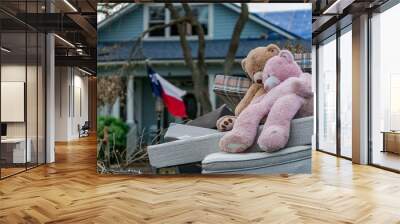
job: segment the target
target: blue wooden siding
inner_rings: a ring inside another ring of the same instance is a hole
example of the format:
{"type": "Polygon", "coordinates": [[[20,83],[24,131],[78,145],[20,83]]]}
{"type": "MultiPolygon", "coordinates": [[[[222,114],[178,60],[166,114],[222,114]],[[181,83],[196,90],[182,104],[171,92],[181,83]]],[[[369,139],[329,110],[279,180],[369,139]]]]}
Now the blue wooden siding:
{"type": "MultiPolygon", "coordinates": [[[[230,39],[237,19],[239,14],[228,8],[220,4],[214,4],[214,39],[230,39]]],[[[261,36],[266,34],[269,38],[273,38],[281,36],[278,33],[274,32],[259,24],[251,20],[248,20],[243,31],[242,30],[241,38],[258,38],[261,36]]]]}
{"type": "MultiPolygon", "coordinates": [[[[156,125],[157,123],[157,116],[155,110],[155,103],[156,99],[155,98],[152,94],[150,83],[151,82],[147,79],[142,79],[142,83],[141,81],[142,87],[142,104],[139,110],[142,110],[142,128],[145,128],[148,132],[152,125],[156,125]]],[[[137,100],[139,99],[134,99],[137,100]]]]}
{"type": "MultiPolygon", "coordinates": [[[[191,77],[191,72],[189,68],[183,63],[179,64],[151,64],[152,68],[161,75],[167,78],[170,77],[191,77]]],[[[114,66],[98,66],[98,76],[109,76],[113,75],[120,74],[121,67],[118,65],[114,66]]],[[[133,75],[136,77],[147,77],[147,73],[145,67],[146,66],[136,66],[132,69],[130,69],[126,75],[133,75]]],[[[208,74],[223,74],[223,62],[219,63],[207,64],[207,68],[208,74]]],[[[233,66],[231,73],[235,75],[245,75],[241,67],[240,63],[236,62],[233,66]]]]}
{"type": "MultiPolygon", "coordinates": [[[[119,18],[118,18],[113,22],[107,25],[103,28],[99,30],[98,40],[99,42],[106,41],[126,41],[131,40],[140,35],[144,31],[143,22],[144,12],[143,5],[139,5],[119,18]]],[[[214,39],[230,39],[234,27],[239,14],[221,4],[214,4],[214,16],[213,14],[214,22],[214,39]]],[[[258,38],[266,34],[268,38],[275,39],[281,35],[249,19],[241,35],[242,38],[258,38]]]]}
{"type": "Polygon", "coordinates": [[[107,24],[104,28],[99,31],[98,40],[99,42],[104,41],[126,41],[131,40],[138,36],[142,33],[144,28],[143,25],[143,5],[139,5],[125,15],[122,16],[111,23],[107,24]]]}

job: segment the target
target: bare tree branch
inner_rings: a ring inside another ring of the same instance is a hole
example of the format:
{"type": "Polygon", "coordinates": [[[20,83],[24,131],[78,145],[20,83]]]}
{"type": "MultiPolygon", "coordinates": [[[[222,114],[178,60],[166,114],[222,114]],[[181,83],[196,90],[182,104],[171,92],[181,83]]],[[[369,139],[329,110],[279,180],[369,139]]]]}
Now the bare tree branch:
{"type": "MultiPolygon", "coordinates": [[[[195,27],[198,37],[198,66],[200,70],[206,67],[205,60],[205,36],[203,28],[196,18],[193,14],[192,11],[187,3],[184,3],[182,4],[185,11],[186,15],[190,20],[191,24],[195,27]]],[[[202,71],[205,72],[206,74],[206,71],[202,71]]]]}
{"type": "MultiPolygon", "coordinates": [[[[190,47],[187,40],[185,30],[184,24],[178,24],[177,27],[178,33],[180,37],[180,42],[186,65],[188,65],[192,71],[193,69],[194,71],[193,65],[194,65],[190,47]]],[[[178,12],[171,3],[167,3],[166,6],[170,12],[172,17],[174,20],[178,20],[179,18],[180,17],[178,12]]]]}
{"type": "Polygon", "coordinates": [[[133,55],[135,55],[135,52],[137,52],[139,46],[136,46],[140,43],[141,43],[143,38],[149,33],[156,30],[161,29],[185,22],[185,21],[189,21],[187,17],[181,17],[169,23],[160,25],[153,26],[144,31],[140,36],[136,38],[136,42],[132,48],[131,49],[128,59],[128,66],[129,64],[130,66],[133,55]]]}
{"type": "Polygon", "coordinates": [[[207,67],[205,61],[205,50],[206,46],[205,39],[205,34],[203,28],[197,19],[193,14],[191,9],[187,3],[182,3],[186,16],[191,20],[191,25],[195,28],[198,38],[198,56],[197,67],[200,73],[193,79],[197,82],[194,83],[195,89],[201,96],[200,101],[203,108],[202,109],[206,112],[211,111],[212,107],[210,102],[207,82],[208,74],[207,67]]]}
{"type": "MultiPolygon", "coordinates": [[[[199,101],[202,107],[202,112],[205,113],[210,112],[212,108],[211,103],[209,97],[208,89],[207,80],[208,75],[205,60],[205,44],[204,31],[188,4],[183,3],[182,5],[185,12],[185,15],[189,20],[190,25],[195,28],[197,33],[198,39],[198,60],[196,65],[194,62],[191,53],[191,49],[187,40],[185,31],[184,24],[178,25],[178,31],[180,38],[181,45],[186,63],[192,71],[192,79],[194,87],[194,92],[196,97],[199,101]]],[[[167,2],[166,6],[170,11],[173,19],[179,18],[179,14],[172,4],[168,3],[167,2]]]]}
{"type": "MultiPolygon", "coordinates": [[[[177,9],[170,3],[166,3],[165,7],[170,11],[172,20],[171,23],[153,26],[146,30],[137,38],[135,43],[131,49],[127,63],[128,67],[130,67],[132,59],[142,48],[141,45],[144,37],[149,33],[155,30],[162,29],[176,25],[184,58],[185,64],[188,66],[192,73],[192,77],[194,88],[194,94],[199,101],[202,107],[202,114],[211,111],[211,106],[208,89],[208,73],[205,58],[205,50],[206,46],[204,29],[193,12],[190,6],[186,3],[181,3],[185,14],[184,16],[180,15],[177,9]],[[198,38],[197,63],[193,60],[192,51],[187,38],[186,27],[189,23],[195,30],[198,38]]],[[[234,29],[224,65],[224,73],[229,75],[233,66],[240,39],[240,35],[248,19],[249,12],[248,9],[247,4],[243,3],[241,6],[242,10],[236,24],[234,29]]]]}
{"type": "Polygon", "coordinates": [[[224,65],[224,74],[228,76],[231,72],[234,62],[236,53],[239,45],[241,32],[244,28],[249,16],[249,12],[248,7],[246,3],[242,3],[241,6],[241,12],[239,17],[235,25],[232,35],[228,52],[227,51],[226,59],[224,65]]]}

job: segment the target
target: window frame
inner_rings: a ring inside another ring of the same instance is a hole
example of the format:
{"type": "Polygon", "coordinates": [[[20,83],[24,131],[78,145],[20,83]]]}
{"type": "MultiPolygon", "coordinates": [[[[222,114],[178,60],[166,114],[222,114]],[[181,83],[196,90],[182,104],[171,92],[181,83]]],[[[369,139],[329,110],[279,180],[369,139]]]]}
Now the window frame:
{"type": "MultiPolygon", "coordinates": [[[[208,6],[208,22],[207,26],[208,28],[208,32],[205,36],[206,39],[211,39],[213,36],[213,13],[214,7],[213,9],[213,4],[205,3],[191,3],[191,5],[196,6],[208,6]]],[[[143,5],[143,11],[144,9],[143,16],[143,31],[147,30],[149,28],[150,22],[150,10],[148,10],[152,7],[165,7],[165,5],[161,3],[151,3],[153,4],[149,4],[143,5]]],[[[174,36],[171,35],[171,27],[167,27],[166,29],[165,27],[165,32],[164,36],[151,36],[148,34],[145,35],[144,40],[179,40],[179,36],[178,35],[174,36]]],[[[171,20],[171,15],[168,9],[165,8],[165,19],[164,23],[166,24],[170,22],[171,20]]],[[[188,35],[187,38],[189,40],[193,40],[198,39],[198,35],[188,35]]],[[[176,6],[180,6],[181,4],[174,3],[173,5],[176,6]]]]}
{"type": "MultiPolygon", "coordinates": [[[[368,150],[367,154],[368,156],[368,160],[367,164],[371,166],[397,173],[400,173],[399,169],[377,162],[374,159],[374,150],[373,122],[374,114],[373,110],[374,104],[374,95],[376,90],[373,86],[373,82],[374,76],[376,76],[375,72],[374,63],[376,63],[374,54],[376,54],[374,47],[375,37],[373,34],[375,28],[373,24],[374,17],[386,12],[388,10],[400,4],[397,0],[388,0],[387,2],[372,11],[368,12],[368,27],[366,35],[368,39],[368,60],[367,64],[368,68],[367,70],[368,82],[367,86],[368,90],[368,106],[368,140],[368,150]]],[[[388,102],[390,103],[391,98],[388,102]]]]}
{"type": "MultiPolygon", "coordinates": [[[[160,24],[164,23],[164,24],[168,23],[169,18],[168,20],[167,16],[166,11],[164,7],[160,5],[161,6],[152,6],[148,7],[148,12],[147,10],[148,15],[147,18],[148,18],[146,31],[150,26],[150,24],[160,24]],[[164,9],[164,19],[162,20],[151,20],[150,15],[150,7],[157,8],[155,7],[164,9]]],[[[150,33],[146,34],[146,36],[151,37],[165,37],[167,34],[168,30],[166,29],[164,29],[164,35],[162,36],[150,36],[150,33]]]]}
{"type": "Polygon", "coordinates": [[[319,115],[319,97],[317,93],[316,99],[316,151],[326,153],[337,157],[346,159],[351,161],[353,159],[342,154],[341,133],[341,120],[340,116],[341,110],[340,106],[341,104],[341,93],[340,89],[341,79],[340,81],[341,73],[341,66],[340,61],[341,57],[340,48],[341,36],[348,32],[352,32],[352,22],[348,24],[340,28],[336,28],[336,31],[330,35],[329,35],[324,38],[319,40],[316,44],[316,61],[317,65],[316,72],[316,92],[318,93],[320,87],[319,84],[319,63],[318,63],[320,55],[319,54],[319,49],[322,44],[325,44],[331,41],[336,41],[336,61],[335,59],[336,67],[336,127],[336,152],[331,152],[320,148],[319,137],[320,132],[319,127],[320,120],[319,115]]]}

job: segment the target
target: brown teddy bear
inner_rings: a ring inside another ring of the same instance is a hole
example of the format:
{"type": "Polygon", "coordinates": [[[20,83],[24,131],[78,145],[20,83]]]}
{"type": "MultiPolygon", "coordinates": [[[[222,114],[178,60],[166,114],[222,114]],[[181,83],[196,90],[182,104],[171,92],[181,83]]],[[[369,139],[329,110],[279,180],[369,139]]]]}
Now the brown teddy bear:
{"type": "Polygon", "coordinates": [[[216,126],[219,131],[228,131],[232,129],[237,116],[251,103],[253,99],[265,93],[262,82],[262,72],[267,61],[274,56],[279,55],[280,49],[276,44],[270,44],[265,47],[258,47],[252,50],[248,53],[247,57],[242,60],[241,64],[243,69],[249,77],[253,82],[247,91],[245,95],[236,107],[235,110],[235,116],[224,116],[218,119],[216,126]]]}

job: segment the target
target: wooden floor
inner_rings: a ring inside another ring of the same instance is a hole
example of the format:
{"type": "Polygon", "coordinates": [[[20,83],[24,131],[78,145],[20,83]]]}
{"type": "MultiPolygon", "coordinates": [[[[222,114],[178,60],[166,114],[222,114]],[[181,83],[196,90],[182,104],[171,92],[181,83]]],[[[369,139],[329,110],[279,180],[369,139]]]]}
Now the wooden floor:
{"type": "Polygon", "coordinates": [[[386,167],[397,170],[400,170],[400,155],[398,154],[393,153],[389,152],[382,152],[378,150],[375,150],[373,153],[373,163],[378,165],[386,167]]]}
{"type": "Polygon", "coordinates": [[[4,168],[5,167],[1,168],[1,177],[5,177],[10,176],[17,173],[22,172],[26,170],[24,166],[24,168],[8,168],[10,167],[4,168]]]}
{"type": "Polygon", "coordinates": [[[40,167],[0,181],[0,223],[143,223],[322,223],[400,223],[400,175],[368,166],[353,165],[348,161],[318,152],[313,153],[313,175],[269,176],[215,176],[163,177],[103,176],[96,174],[95,167],[96,144],[94,138],[88,138],[84,140],[67,144],[58,144],[56,152],[57,163],[40,167]]]}

